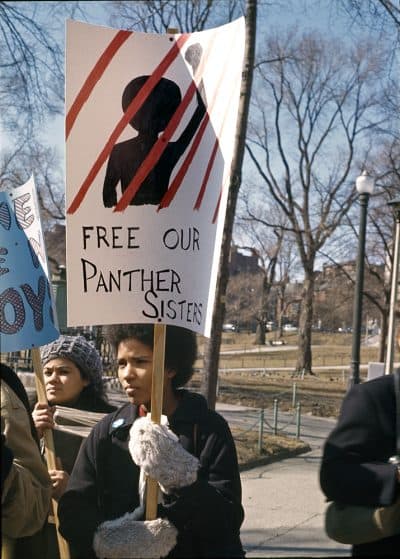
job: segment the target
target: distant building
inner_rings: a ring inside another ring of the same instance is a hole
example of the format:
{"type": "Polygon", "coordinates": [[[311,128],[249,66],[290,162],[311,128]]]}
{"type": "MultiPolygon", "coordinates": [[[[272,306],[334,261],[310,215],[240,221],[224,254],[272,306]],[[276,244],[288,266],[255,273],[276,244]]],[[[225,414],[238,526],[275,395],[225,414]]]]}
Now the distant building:
{"type": "Polygon", "coordinates": [[[260,273],[259,258],[255,250],[250,251],[249,250],[250,254],[245,254],[239,251],[238,247],[236,245],[232,245],[230,254],[229,269],[229,275],[235,275],[241,273],[246,273],[255,274],[260,273]]]}

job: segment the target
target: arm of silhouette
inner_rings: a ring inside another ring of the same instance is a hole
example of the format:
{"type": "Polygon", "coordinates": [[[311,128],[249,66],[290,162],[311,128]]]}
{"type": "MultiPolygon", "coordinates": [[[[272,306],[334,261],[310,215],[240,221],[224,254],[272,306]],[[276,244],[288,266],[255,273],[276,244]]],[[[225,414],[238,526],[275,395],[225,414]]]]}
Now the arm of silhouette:
{"type": "Polygon", "coordinates": [[[117,201],[116,187],[120,179],[118,155],[114,146],[110,155],[109,160],[107,166],[106,173],[103,186],[103,201],[104,207],[110,208],[116,205],[117,201]]]}
{"type": "MultiPolygon", "coordinates": [[[[203,80],[201,80],[196,93],[198,105],[193,115],[185,129],[175,144],[175,150],[176,160],[179,159],[193,138],[206,111],[206,98],[203,80]]],[[[197,43],[189,46],[185,54],[185,58],[191,67],[194,75],[195,75],[200,63],[202,55],[202,48],[200,44],[197,43]]]]}
{"type": "Polygon", "coordinates": [[[206,112],[206,104],[204,100],[206,99],[204,90],[203,81],[201,81],[198,88],[196,93],[198,105],[189,122],[182,133],[179,138],[175,143],[175,150],[174,154],[177,160],[180,158],[193,138],[200,124],[202,119],[206,112]]]}

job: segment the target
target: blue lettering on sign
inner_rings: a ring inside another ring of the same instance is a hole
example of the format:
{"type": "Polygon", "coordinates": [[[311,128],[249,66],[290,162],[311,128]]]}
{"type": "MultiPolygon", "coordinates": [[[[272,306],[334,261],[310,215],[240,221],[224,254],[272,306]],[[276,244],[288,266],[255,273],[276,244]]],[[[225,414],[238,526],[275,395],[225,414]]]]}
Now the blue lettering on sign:
{"type": "Polygon", "coordinates": [[[21,292],[12,287],[5,289],[0,295],[0,334],[15,334],[22,330],[25,324],[27,316],[26,317],[25,300],[32,311],[34,328],[38,332],[43,331],[44,320],[46,309],[46,301],[49,305],[49,318],[54,325],[54,320],[49,285],[46,277],[42,274],[38,279],[38,284],[36,292],[29,284],[25,283],[20,286],[21,292]]]}

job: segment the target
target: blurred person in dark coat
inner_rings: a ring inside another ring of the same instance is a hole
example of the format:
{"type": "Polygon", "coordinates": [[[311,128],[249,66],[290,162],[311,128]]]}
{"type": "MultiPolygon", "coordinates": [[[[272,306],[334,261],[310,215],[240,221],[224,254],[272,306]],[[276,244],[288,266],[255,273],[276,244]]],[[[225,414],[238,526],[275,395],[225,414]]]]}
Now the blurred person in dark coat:
{"type": "MultiPolygon", "coordinates": [[[[326,440],[320,471],[320,481],[321,487],[328,500],[350,505],[360,505],[372,507],[381,507],[396,504],[400,507],[400,466],[389,459],[397,455],[396,439],[396,395],[399,385],[395,383],[395,375],[400,375],[400,370],[392,373],[361,384],[354,385],[345,396],[337,424],[326,440]]],[[[397,534],[367,543],[353,545],[352,554],[356,557],[370,556],[375,557],[400,556],[400,521],[397,534]]]]}

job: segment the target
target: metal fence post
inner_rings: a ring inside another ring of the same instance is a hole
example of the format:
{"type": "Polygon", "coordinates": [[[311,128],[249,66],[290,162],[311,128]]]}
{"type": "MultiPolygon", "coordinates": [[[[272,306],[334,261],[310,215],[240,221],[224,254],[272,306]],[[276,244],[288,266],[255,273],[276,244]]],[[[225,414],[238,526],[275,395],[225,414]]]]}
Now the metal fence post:
{"type": "Polygon", "coordinates": [[[301,404],[299,401],[296,406],[296,439],[298,439],[300,438],[301,418],[301,404]]]}
{"type": "Polygon", "coordinates": [[[277,431],[278,415],[278,399],[276,398],[274,398],[273,403],[273,434],[276,435],[277,435],[277,431]]]}
{"type": "Polygon", "coordinates": [[[258,448],[259,454],[261,454],[263,445],[263,437],[264,417],[264,410],[263,407],[260,411],[259,431],[258,442],[258,448]]]}
{"type": "Polygon", "coordinates": [[[292,402],[292,407],[294,408],[296,404],[296,396],[297,396],[296,392],[297,386],[295,381],[293,384],[292,402]]]}

